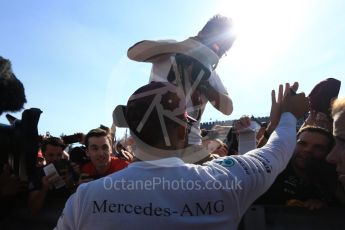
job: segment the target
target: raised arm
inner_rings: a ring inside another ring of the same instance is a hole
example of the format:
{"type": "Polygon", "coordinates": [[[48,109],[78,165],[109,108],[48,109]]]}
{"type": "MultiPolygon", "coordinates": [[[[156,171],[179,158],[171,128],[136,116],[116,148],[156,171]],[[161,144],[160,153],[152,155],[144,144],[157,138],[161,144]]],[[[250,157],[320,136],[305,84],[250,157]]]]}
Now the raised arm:
{"type": "Polygon", "coordinates": [[[232,113],[233,109],[233,105],[232,101],[227,92],[217,73],[213,72],[211,75],[210,79],[200,82],[198,88],[211,104],[219,111],[226,115],[230,115],[232,113]]]}
{"type": "Polygon", "coordinates": [[[242,215],[257,197],[264,193],[271,185],[279,173],[285,168],[293,153],[294,148],[296,144],[296,124],[297,118],[301,117],[308,109],[308,100],[303,93],[294,95],[290,91],[290,85],[286,83],[285,92],[282,94],[282,87],[280,85],[281,99],[276,100],[278,101],[281,115],[279,123],[273,132],[267,143],[264,147],[253,150],[243,155],[231,156],[230,158],[235,161],[233,165],[224,167],[229,167],[229,179],[234,180],[241,181],[242,188],[232,191],[238,199],[238,211],[239,215],[242,215]]]}

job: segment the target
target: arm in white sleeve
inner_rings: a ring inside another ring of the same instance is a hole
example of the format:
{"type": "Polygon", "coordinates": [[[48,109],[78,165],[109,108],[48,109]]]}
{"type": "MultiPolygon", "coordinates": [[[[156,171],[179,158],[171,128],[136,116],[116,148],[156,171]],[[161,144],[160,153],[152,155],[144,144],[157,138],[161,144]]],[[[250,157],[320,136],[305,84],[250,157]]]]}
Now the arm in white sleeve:
{"type": "Polygon", "coordinates": [[[266,145],[261,148],[253,150],[243,155],[234,156],[230,156],[224,159],[232,159],[235,163],[228,166],[218,161],[218,163],[228,169],[229,180],[234,180],[239,181],[241,186],[232,190],[231,191],[237,203],[238,217],[241,217],[250,205],[271,186],[277,176],[287,165],[293,153],[296,143],[296,118],[290,113],[283,113],[278,126],[269,139],[266,145]]]}
{"type": "Polygon", "coordinates": [[[239,157],[248,165],[251,170],[250,176],[242,173],[243,178],[238,178],[243,180],[243,191],[238,191],[239,205],[239,211],[242,215],[252,203],[270,187],[280,172],[284,170],[292,156],[296,143],[296,118],[290,113],[283,113],[278,126],[269,139],[264,147],[251,151],[239,157]]]}
{"type": "Polygon", "coordinates": [[[212,71],[211,74],[210,78],[208,80],[209,85],[205,91],[203,92],[208,101],[212,104],[214,108],[226,115],[230,115],[232,113],[233,109],[233,103],[230,97],[229,96],[227,91],[223,84],[218,75],[215,71],[212,71]]]}

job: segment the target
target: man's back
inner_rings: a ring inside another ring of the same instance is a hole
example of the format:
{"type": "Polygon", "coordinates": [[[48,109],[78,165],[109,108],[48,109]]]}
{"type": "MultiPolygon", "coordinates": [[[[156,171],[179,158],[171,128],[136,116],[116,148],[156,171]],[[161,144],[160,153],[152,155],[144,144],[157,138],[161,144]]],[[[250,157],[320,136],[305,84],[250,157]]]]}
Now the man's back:
{"type": "Polygon", "coordinates": [[[272,183],[276,177],[286,166],[291,156],[296,143],[296,117],[301,117],[307,109],[307,100],[304,94],[293,96],[289,92],[291,87],[287,83],[283,98],[283,87],[279,87],[279,95],[277,103],[272,93],[272,102],[281,106],[280,122],[264,147],[253,150],[241,156],[230,156],[214,160],[201,166],[186,164],[180,159],[186,146],[186,138],[192,119],[188,115],[180,88],[170,83],[153,82],[137,89],[129,99],[125,108],[121,108],[125,121],[137,143],[138,147],[135,153],[135,161],[128,168],[104,178],[80,186],[77,191],[68,200],[62,215],[57,225],[57,229],[110,229],[114,228],[139,229],[145,228],[156,229],[236,229],[241,217],[254,200],[264,192],[272,183]]]}
{"type": "Polygon", "coordinates": [[[202,166],[184,163],[181,159],[172,157],[153,161],[137,161],[131,164],[127,168],[103,178],[80,186],[77,191],[66,204],[63,215],[59,220],[58,228],[69,229],[108,229],[115,228],[138,229],[148,225],[152,229],[192,229],[197,227],[204,229],[236,229],[242,215],[254,200],[270,186],[276,176],[287,163],[294,147],[295,130],[294,125],[296,121],[291,114],[285,114],[280,126],[265,147],[254,150],[242,156],[231,156],[217,159],[207,163],[202,166]],[[283,135],[287,138],[278,138],[283,135]]]}
{"type": "MultiPolygon", "coordinates": [[[[83,185],[78,191],[79,199],[73,201],[65,211],[76,209],[80,212],[75,216],[79,221],[77,229],[106,229],[117,228],[138,229],[145,226],[156,229],[176,229],[181,228],[185,229],[198,226],[204,229],[212,229],[222,226],[236,226],[240,219],[236,202],[234,202],[236,189],[242,189],[241,184],[235,177],[231,178],[229,171],[220,165],[215,166],[202,166],[187,164],[177,158],[169,158],[150,162],[134,162],[128,168],[97,181],[83,185]],[[97,187],[98,189],[91,189],[97,187]]],[[[72,213],[64,212],[64,219],[72,213]]]]}

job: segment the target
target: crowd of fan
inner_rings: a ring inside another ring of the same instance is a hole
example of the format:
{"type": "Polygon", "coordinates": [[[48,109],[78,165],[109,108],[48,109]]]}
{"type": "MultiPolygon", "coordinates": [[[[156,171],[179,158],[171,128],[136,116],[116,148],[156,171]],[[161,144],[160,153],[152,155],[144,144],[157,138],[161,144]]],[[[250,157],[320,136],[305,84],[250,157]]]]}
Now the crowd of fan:
{"type": "MultiPolygon", "coordinates": [[[[37,157],[37,173],[29,176],[28,181],[21,181],[17,176],[13,175],[9,164],[2,164],[2,169],[0,177],[1,189],[1,217],[3,221],[19,208],[23,208],[23,204],[27,204],[31,217],[42,220],[44,224],[55,224],[61,212],[68,197],[76,190],[79,185],[105,176],[125,168],[134,158],[135,143],[131,137],[116,141],[115,135],[109,128],[102,126],[82,136],[79,146],[72,145],[67,146],[61,137],[46,136],[42,139],[37,157]],[[44,167],[52,163],[56,167],[56,172],[48,175],[44,172],[44,167]]],[[[334,139],[330,130],[316,124],[319,122],[314,119],[314,124],[304,124],[299,130],[297,136],[297,144],[294,154],[287,167],[278,177],[268,191],[255,202],[259,204],[269,204],[304,207],[310,210],[324,208],[331,206],[343,206],[345,202],[345,194],[342,186],[338,181],[334,165],[327,163],[326,158],[334,145],[334,139]]],[[[237,154],[238,138],[239,131],[250,124],[250,117],[242,117],[235,122],[231,130],[224,140],[212,139],[204,133],[203,144],[214,158],[211,159],[237,154]],[[230,147],[225,143],[231,143],[230,147]]],[[[267,125],[263,124],[262,131],[258,131],[256,136],[258,145],[263,141],[267,141],[268,136],[267,125]]],[[[219,133],[222,127],[217,125],[213,130],[219,133]]]]}
{"type": "MultiPolygon", "coordinates": [[[[274,163],[284,165],[284,146],[274,146],[279,144],[286,145],[282,136],[287,135],[283,125],[289,126],[291,120],[296,120],[304,109],[295,109],[300,104],[305,105],[305,95],[299,94],[298,103],[292,99],[295,85],[291,86],[287,84],[284,95],[288,95],[291,99],[283,99],[283,86],[279,91],[279,101],[272,100],[269,123],[262,123],[256,133],[255,147],[264,151],[251,152],[244,157],[229,158],[230,155],[239,155],[239,133],[251,126],[251,119],[243,116],[234,122],[224,139],[217,139],[217,135],[211,135],[210,130],[202,132],[202,145],[197,145],[199,140],[191,135],[190,129],[198,130],[197,136],[200,132],[199,127],[194,127],[200,120],[204,108],[195,110],[198,120],[187,128],[182,125],[178,125],[167,122],[166,128],[172,133],[174,143],[163,144],[165,140],[163,136],[156,134],[161,131],[148,128],[141,133],[129,125],[131,133],[137,134],[140,138],[127,137],[123,140],[117,141],[115,130],[104,126],[90,130],[86,135],[81,135],[79,146],[68,146],[63,137],[44,136],[40,144],[40,148],[37,154],[37,170],[25,180],[15,175],[8,162],[1,162],[0,187],[0,228],[4,229],[8,228],[23,227],[28,224],[34,229],[43,229],[55,226],[68,198],[77,191],[81,191],[66,204],[65,211],[73,214],[77,207],[71,207],[71,203],[82,198],[89,185],[92,191],[93,186],[97,186],[97,180],[106,176],[120,173],[131,164],[140,161],[136,152],[138,145],[137,140],[153,144],[151,147],[164,146],[160,151],[179,150],[180,139],[187,139],[188,154],[180,156],[192,156],[194,152],[202,152],[203,157],[197,161],[191,162],[182,157],[186,162],[194,165],[183,165],[180,171],[188,169],[191,177],[203,175],[219,176],[224,179],[230,177],[232,169],[230,163],[234,163],[236,159],[241,164],[251,164],[254,169],[257,165],[264,166],[256,173],[261,174],[280,171],[271,167],[267,157],[273,161],[279,159],[274,163]],[[288,105],[292,104],[293,109],[288,106],[283,111],[281,105],[284,101],[288,105]],[[229,159],[229,164],[221,162],[225,159],[229,159]],[[206,168],[194,166],[202,163],[206,168]],[[266,142],[271,145],[265,149],[266,142]],[[180,138],[181,130],[184,137],[180,138]],[[275,132],[277,127],[280,133],[275,132]],[[277,150],[274,154],[272,149],[277,150]]],[[[314,97],[312,92],[309,96],[311,107],[309,115],[299,129],[296,137],[297,143],[293,155],[286,168],[281,172],[267,192],[257,199],[254,203],[302,207],[311,210],[344,205],[345,201],[344,185],[340,183],[334,164],[338,161],[328,156],[335,144],[335,140],[332,134],[332,114],[328,111],[330,99],[320,100],[320,94],[314,97]],[[326,106],[322,105],[323,101],[327,101],[326,106]]],[[[218,101],[212,100],[214,87],[211,81],[206,79],[201,81],[198,91],[200,95],[193,95],[196,103],[206,104],[208,100],[224,114],[230,114],[232,110],[232,101],[225,92],[218,91],[218,101]]],[[[128,103],[127,123],[134,122],[137,126],[145,112],[140,110],[147,109],[152,101],[148,101],[142,100],[128,103]]],[[[178,87],[171,83],[157,83],[155,78],[151,83],[138,90],[154,86],[153,90],[174,86],[173,90],[165,92],[161,95],[167,107],[175,106],[176,98],[171,96],[178,87]]],[[[224,47],[212,47],[220,58],[231,47],[232,43],[224,47]]],[[[205,31],[201,31],[193,42],[205,42],[205,31]]],[[[227,128],[220,126],[215,126],[212,131],[219,134],[227,128]]],[[[61,225],[67,224],[75,225],[61,215],[61,225]]],[[[190,122],[185,106],[181,118],[190,122]]],[[[162,209],[157,208],[157,215],[162,216],[162,209]]],[[[159,118],[148,120],[155,126],[154,122],[159,118]]],[[[243,208],[247,207],[247,201],[243,201],[243,208]]],[[[254,184],[261,180],[250,179],[254,184]]],[[[179,83],[175,72],[175,77],[173,81],[179,83]]],[[[240,165],[242,175],[245,167],[240,165]]],[[[262,177],[269,181],[270,177],[262,177]]],[[[80,219],[74,218],[78,224],[80,219]]],[[[165,57],[169,63],[171,59],[165,57]]]]}

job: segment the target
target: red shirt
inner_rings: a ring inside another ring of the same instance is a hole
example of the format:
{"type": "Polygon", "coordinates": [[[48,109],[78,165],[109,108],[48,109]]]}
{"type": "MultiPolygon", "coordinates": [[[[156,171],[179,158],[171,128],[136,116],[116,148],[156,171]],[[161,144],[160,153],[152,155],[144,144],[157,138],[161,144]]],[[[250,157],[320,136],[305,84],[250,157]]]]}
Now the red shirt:
{"type": "Polygon", "coordinates": [[[105,173],[101,175],[97,172],[95,167],[92,162],[86,163],[82,168],[81,173],[86,173],[93,177],[102,177],[110,174],[120,170],[127,167],[129,163],[129,162],[122,160],[116,157],[111,157],[110,167],[108,169],[105,173]]]}

